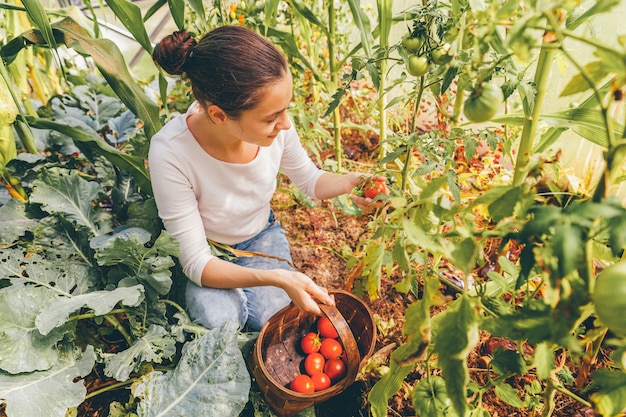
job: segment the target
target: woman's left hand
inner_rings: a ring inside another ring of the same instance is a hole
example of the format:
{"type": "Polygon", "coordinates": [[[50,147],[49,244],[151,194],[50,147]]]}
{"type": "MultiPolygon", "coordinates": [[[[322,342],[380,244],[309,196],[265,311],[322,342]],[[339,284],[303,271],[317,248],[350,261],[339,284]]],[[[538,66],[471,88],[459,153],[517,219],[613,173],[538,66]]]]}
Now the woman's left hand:
{"type": "MultiPolygon", "coordinates": [[[[368,213],[383,207],[385,204],[385,202],[381,200],[377,200],[363,196],[361,196],[351,193],[349,197],[364,213],[368,213]]],[[[359,174],[357,182],[353,186],[353,188],[357,187],[361,185],[367,181],[378,182],[386,182],[386,177],[376,174],[370,177],[368,177],[362,174],[359,174]]]]}

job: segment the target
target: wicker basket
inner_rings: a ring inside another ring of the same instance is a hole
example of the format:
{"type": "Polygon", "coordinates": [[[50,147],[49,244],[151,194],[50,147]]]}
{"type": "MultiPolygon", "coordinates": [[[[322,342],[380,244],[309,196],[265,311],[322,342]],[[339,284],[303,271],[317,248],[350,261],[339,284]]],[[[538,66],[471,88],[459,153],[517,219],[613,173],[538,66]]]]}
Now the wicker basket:
{"type": "Polygon", "coordinates": [[[301,371],[301,366],[305,356],[299,349],[299,340],[308,332],[315,328],[317,316],[303,312],[292,304],[282,309],[272,317],[261,330],[249,359],[249,365],[259,387],[268,404],[279,417],[291,416],[307,408],[324,401],[340,393],[353,383],[359,370],[366,360],[373,352],[376,340],[376,328],[372,313],[362,300],[347,291],[329,291],[334,297],[336,306],[320,305],[324,315],[328,317],[338,332],[340,340],[346,353],[347,373],[343,379],[336,382],[327,389],[310,394],[297,393],[287,388],[289,384],[301,371]]]}

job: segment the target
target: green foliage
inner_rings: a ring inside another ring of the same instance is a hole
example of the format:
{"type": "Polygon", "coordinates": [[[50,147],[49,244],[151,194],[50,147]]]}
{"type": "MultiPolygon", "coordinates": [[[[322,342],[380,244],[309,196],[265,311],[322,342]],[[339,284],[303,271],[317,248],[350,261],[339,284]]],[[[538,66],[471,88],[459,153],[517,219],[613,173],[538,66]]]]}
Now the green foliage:
{"type": "MultiPolygon", "coordinates": [[[[383,278],[391,281],[394,290],[412,300],[406,312],[402,343],[391,355],[389,366],[367,395],[373,416],[386,416],[389,398],[406,387],[409,374],[419,372],[422,378],[407,391],[416,413],[426,416],[488,416],[482,397],[489,389],[506,404],[550,416],[556,389],[607,417],[625,410],[623,342],[595,319],[592,294],[597,264],[609,265],[622,258],[626,244],[626,210],[621,202],[608,196],[608,186],[623,179],[625,123],[615,119],[626,79],[623,39],[613,48],[576,29],[599,14],[613,11],[619,0],[590,1],[583,10],[577,2],[419,2],[393,17],[390,1],[376,1],[376,25],[358,0],[350,0],[339,8],[325,1],[238,1],[236,13],[216,1],[206,5],[198,0],[156,2],[144,13],[128,0],[106,0],[107,4],[147,54],[153,49],[144,22],[166,5],[178,26],[199,34],[221,24],[245,24],[270,38],[286,52],[295,79],[293,119],[307,130],[301,135],[320,164],[342,172],[341,128],[369,134],[378,130],[379,154],[372,170],[388,177],[391,193],[368,225],[370,234],[361,241],[348,265],[362,267],[355,290],[375,299],[381,295],[383,278]],[[605,148],[606,169],[592,193],[565,191],[549,173],[560,171],[555,158],[543,155],[567,131],[605,148]],[[578,393],[566,371],[558,368],[556,353],[569,355],[573,361],[592,360],[601,348],[614,350],[612,368],[594,371],[591,384],[578,393]],[[468,353],[477,347],[479,331],[512,340],[518,349],[492,351],[486,383],[469,380],[468,353]],[[549,76],[556,62],[565,62],[577,70],[559,96],[572,98],[572,105],[562,109],[545,102],[549,76]],[[485,82],[500,88],[507,106],[487,106],[470,118],[488,125],[466,124],[461,110],[485,82]],[[405,69],[412,54],[428,61],[428,71],[412,78],[405,69]],[[482,147],[504,151],[499,162],[479,158],[482,147]],[[405,24],[404,42],[391,43],[394,22],[405,24]],[[477,165],[490,170],[508,157],[512,167],[488,174],[474,170],[477,165]],[[589,63],[572,52],[582,45],[594,51],[589,63]],[[508,377],[532,380],[523,390],[508,384],[508,377]],[[330,143],[335,149],[335,161],[323,160],[330,143]],[[484,258],[490,245],[497,246],[495,259],[484,258]],[[352,121],[338,117],[350,106],[352,121]],[[494,269],[477,277],[482,266],[494,269]],[[401,122],[388,123],[391,114],[401,122]]],[[[111,415],[158,415],[181,408],[199,415],[238,415],[248,400],[250,384],[233,323],[209,332],[190,323],[177,299],[176,284],[181,277],[176,241],[162,229],[152,197],[146,159],[150,138],[173,113],[182,111],[193,98],[184,80],[170,84],[159,74],[159,104],[153,101],[132,74],[117,45],[100,37],[97,22],[90,29],[65,14],[46,10],[40,2],[24,1],[22,6],[4,3],[0,8],[15,29],[0,47],[2,79],[9,92],[0,128],[2,181],[13,198],[0,205],[0,396],[9,417],[41,415],[63,416],[87,398],[82,379],[102,365],[106,376],[133,387],[132,394],[142,401],[111,406],[111,415]],[[81,73],[56,54],[62,45],[96,66],[81,73]],[[26,75],[39,90],[36,110],[23,87],[26,75]],[[34,27],[14,25],[20,13],[29,17],[34,27]],[[122,342],[111,347],[111,334],[122,342]]],[[[252,394],[255,412],[268,414],[259,395],[252,394]]],[[[354,207],[340,199],[336,206],[348,212],[354,207]]]]}

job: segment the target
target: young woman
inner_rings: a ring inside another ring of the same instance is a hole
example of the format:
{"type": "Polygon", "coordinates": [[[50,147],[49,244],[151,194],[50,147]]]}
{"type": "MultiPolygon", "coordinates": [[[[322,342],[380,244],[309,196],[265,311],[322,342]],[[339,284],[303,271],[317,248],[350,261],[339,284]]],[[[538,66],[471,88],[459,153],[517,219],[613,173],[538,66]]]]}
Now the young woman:
{"type": "MultiPolygon", "coordinates": [[[[276,188],[278,171],[282,171],[306,194],[317,199],[329,199],[348,192],[364,180],[360,173],[337,174],[319,170],[305,152],[287,112],[292,100],[292,78],[285,58],[267,39],[244,27],[232,25],[216,28],[197,41],[187,32],[179,31],[162,39],[154,50],[153,60],[170,75],[183,75],[190,82],[195,100],[186,113],[171,120],[151,140],[149,164],[155,199],[165,227],[180,243],[181,252],[180,261],[189,280],[185,293],[187,310],[193,320],[208,328],[215,328],[230,319],[257,332],[272,315],[291,301],[304,311],[321,314],[318,303],[334,304],[327,290],[316,285],[312,279],[292,269],[290,250],[284,231],[272,213],[270,203],[276,188]],[[272,256],[243,256],[232,262],[214,256],[206,239],[238,249],[272,256]]],[[[365,210],[372,200],[351,195],[352,201],[365,210]]]]}

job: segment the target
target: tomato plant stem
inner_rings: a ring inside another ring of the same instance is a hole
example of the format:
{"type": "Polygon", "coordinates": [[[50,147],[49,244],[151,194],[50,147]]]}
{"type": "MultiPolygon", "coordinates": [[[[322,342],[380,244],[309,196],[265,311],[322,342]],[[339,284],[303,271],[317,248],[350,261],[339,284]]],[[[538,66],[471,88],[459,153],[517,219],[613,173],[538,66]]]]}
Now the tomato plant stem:
{"type": "MultiPolygon", "coordinates": [[[[414,102],[414,106],[410,122],[410,128],[409,133],[410,137],[415,134],[417,116],[419,111],[419,107],[423,93],[424,87],[424,83],[425,77],[423,76],[418,79],[420,80],[419,84],[416,84],[417,95],[414,102]]],[[[405,190],[408,178],[411,157],[413,152],[410,145],[407,143],[407,151],[404,165],[402,171],[401,190],[405,190]]]]}
{"type": "MultiPolygon", "coordinates": [[[[329,61],[330,81],[333,89],[337,88],[338,83],[337,78],[337,73],[334,43],[336,38],[336,28],[335,9],[333,0],[328,2],[328,39],[327,41],[329,57],[329,61]]],[[[341,119],[339,109],[338,105],[332,112],[333,122],[333,132],[335,152],[335,157],[337,164],[337,168],[341,170],[342,164],[342,158],[343,152],[341,140],[341,119]]]]}
{"type": "Polygon", "coordinates": [[[544,44],[539,54],[534,81],[537,89],[537,93],[532,107],[529,114],[525,119],[522,131],[519,148],[514,170],[513,185],[516,186],[520,185],[524,179],[526,168],[530,160],[530,153],[532,149],[533,141],[537,128],[538,122],[541,112],[542,103],[546,93],[546,89],[550,74],[550,65],[553,61],[554,49],[544,44]]]}

